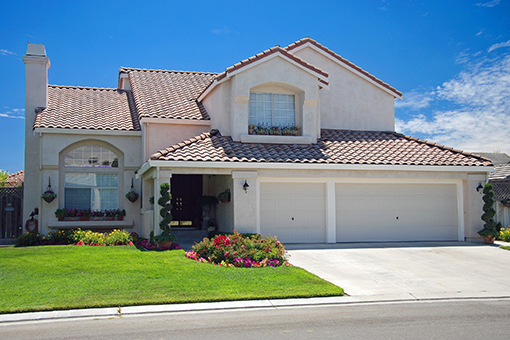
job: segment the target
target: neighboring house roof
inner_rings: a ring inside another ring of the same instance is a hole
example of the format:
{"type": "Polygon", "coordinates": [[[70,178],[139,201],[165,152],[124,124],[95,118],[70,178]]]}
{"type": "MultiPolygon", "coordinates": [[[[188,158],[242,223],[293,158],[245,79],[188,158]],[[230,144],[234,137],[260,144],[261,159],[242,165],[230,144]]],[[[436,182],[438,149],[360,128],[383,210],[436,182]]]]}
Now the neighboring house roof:
{"type": "Polygon", "coordinates": [[[54,128],[77,129],[139,131],[140,127],[131,92],[114,89],[49,85],[48,88],[48,107],[44,108],[37,112],[34,124],[34,128],[54,128]]]}
{"type": "Polygon", "coordinates": [[[183,161],[249,162],[258,163],[271,162],[288,163],[362,164],[387,165],[420,165],[443,166],[492,166],[491,160],[474,155],[392,132],[337,130],[322,130],[321,137],[316,144],[307,145],[257,144],[234,142],[231,137],[224,137],[219,134],[212,133],[205,133],[162,150],[152,155],[150,160],[183,161]]]}
{"type": "Polygon", "coordinates": [[[510,164],[510,156],[505,153],[497,152],[499,153],[489,153],[477,152],[475,153],[491,160],[495,166],[505,165],[510,164]]]}
{"type": "Polygon", "coordinates": [[[14,187],[20,185],[24,182],[24,170],[22,170],[15,173],[11,174],[7,177],[6,184],[7,187],[14,187]]]}
{"type": "Polygon", "coordinates": [[[492,184],[492,182],[510,182],[510,164],[508,164],[504,165],[496,166],[495,169],[494,173],[490,173],[489,180],[492,184]]]}
{"type": "Polygon", "coordinates": [[[398,98],[402,98],[402,93],[394,88],[388,84],[377,78],[361,68],[344,58],[339,55],[328,48],[322,45],[316,41],[308,37],[302,39],[291,44],[284,48],[285,50],[290,51],[308,43],[313,45],[321,50],[345,66],[353,71],[358,72],[370,79],[376,83],[384,87],[394,93],[398,98]]]}
{"type": "Polygon", "coordinates": [[[119,72],[128,74],[133,94],[140,119],[147,118],[166,118],[177,119],[210,120],[210,118],[202,104],[197,101],[198,96],[212,81],[218,75],[215,73],[193,72],[138,69],[122,67],[119,72]]]}
{"type": "Polygon", "coordinates": [[[251,57],[243,60],[229,67],[223,72],[217,75],[209,85],[208,87],[203,90],[199,97],[201,98],[211,91],[221,80],[227,77],[231,74],[255,63],[274,55],[279,54],[304,68],[318,76],[318,81],[324,85],[328,85],[327,79],[329,75],[328,73],[296,56],[279,46],[275,46],[251,57]]]}
{"type": "Polygon", "coordinates": [[[504,199],[510,199],[510,182],[494,182],[496,183],[491,183],[493,186],[493,190],[495,194],[494,196],[494,200],[500,201],[504,199]]]}

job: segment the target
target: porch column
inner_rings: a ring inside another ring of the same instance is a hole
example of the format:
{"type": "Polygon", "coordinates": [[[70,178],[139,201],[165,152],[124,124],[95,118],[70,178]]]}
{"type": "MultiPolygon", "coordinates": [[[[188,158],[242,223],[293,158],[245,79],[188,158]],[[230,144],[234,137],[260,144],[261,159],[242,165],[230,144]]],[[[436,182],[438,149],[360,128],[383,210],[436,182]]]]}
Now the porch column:
{"type": "Polygon", "coordinates": [[[329,180],[326,184],[326,216],[326,243],[336,243],[336,197],[335,182],[329,180]]]}
{"type": "Polygon", "coordinates": [[[232,171],[233,186],[232,190],[233,196],[234,228],[241,233],[253,233],[260,232],[260,213],[259,204],[260,200],[258,186],[258,171],[232,171]],[[245,191],[244,186],[245,182],[248,186],[245,191]]]}

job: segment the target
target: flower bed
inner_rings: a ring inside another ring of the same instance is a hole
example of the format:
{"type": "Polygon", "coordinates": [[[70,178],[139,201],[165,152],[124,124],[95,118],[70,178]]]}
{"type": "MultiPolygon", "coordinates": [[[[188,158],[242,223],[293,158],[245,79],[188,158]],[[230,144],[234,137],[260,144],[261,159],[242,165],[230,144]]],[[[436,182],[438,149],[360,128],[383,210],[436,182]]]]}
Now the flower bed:
{"type": "Polygon", "coordinates": [[[133,245],[133,238],[129,233],[124,230],[114,230],[108,233],[101,233],[85,230],[78,229],[76,230],[62,230],[49,232],[47,235],[31,232],[27,232],[21,235],[16,241],[16,246],[20,247],[46,245],[66,245],[70,244],[79,245],[104,246],[123,245],[133,245]]]}
{"type": "Polygon", "coordinates": [[[166,250],[183,249],[176,243],[172,243],[171,246],[159,246],[158,244],[152,243],[149,240],[145,239],[140,239],[137,241],[135,241],[135,245],[139,248],[146,251],[162,251],[166,250]]]}
{"type": "Polygon", "coordinates": [[[510,242],[510,227],[506,229],[505,228],[501,228],[498,236],[498,239],[503,241],[506,242],[510,242]]]}
{"type": "Polygon", "coordinates": [[[241,234],[234,230],[233,234],[217,236],[211,239],[206,238],[201,242],[193,246],[192,251],[186,252],[186,257],[193,260],[210,263],[217,265],[237,267],[265,267],[269,266],[274,267],[284,265],[291,265],[287,262],[288,255],[284,248],[283,244],[278,241],[276,237],[266,237],[256,234],[241,234]]]}

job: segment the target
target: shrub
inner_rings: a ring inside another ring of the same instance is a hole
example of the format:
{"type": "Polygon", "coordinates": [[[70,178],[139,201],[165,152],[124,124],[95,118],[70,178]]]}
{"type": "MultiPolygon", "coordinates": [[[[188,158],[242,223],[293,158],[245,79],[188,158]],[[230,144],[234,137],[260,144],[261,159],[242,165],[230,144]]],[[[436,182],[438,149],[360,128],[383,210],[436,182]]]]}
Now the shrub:
{"type": "Polygon", "coordinates": [[[15,246],[18,247],[23,247],[32,246],[42,242],[43,236],[42,234],[34,232],[26,232],[17,238],[15,246]]]}
{"type": "Polygon", "coordinates": [[[288,256],[284,248],[283,244],[278,241],[276,237],[264,237],[258,234],[240,234],[235,229],[233,234],[223,235],[219,235],[211,239],[206,238],[201,242],[193,246],[193,251],[185,253],[187,257],[201,262],[207,262],[226,266],[245,267],[278,266],[287,264],[288,256]]]}
{"type": "Polygon", "coordinates": [[[498,237],[499,235],[499,239],[505,242],[510,242],[510,227],[506,229],[505,228],[501,228],[498,237]]]}
{"type": "Polygon", "coordinates": [[[90,230],[83,230],[79,229],[74,231],[72,237],[75,244],[80,245],[102,245],[107,246],[132,244],[132,237],[129,233],[124,230],[114,230],[108,233],[102,233],[94,232],[90,230]]]}

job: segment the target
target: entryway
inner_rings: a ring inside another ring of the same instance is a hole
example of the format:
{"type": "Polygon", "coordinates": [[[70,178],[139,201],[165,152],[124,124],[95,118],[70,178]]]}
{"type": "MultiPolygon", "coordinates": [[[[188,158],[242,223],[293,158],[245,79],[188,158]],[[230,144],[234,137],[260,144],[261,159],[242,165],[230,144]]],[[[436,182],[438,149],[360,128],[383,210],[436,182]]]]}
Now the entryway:
{"type": "Polygon", "coordinates": [[[202,212],[199,206],[198,201],[202,195],[203,189],[203,175],[192,175],[176,174],[171,177],[172,211],[172,220],[171,225],[173,229],[200,229],[201,225],[201,218],[202,212]]]}

